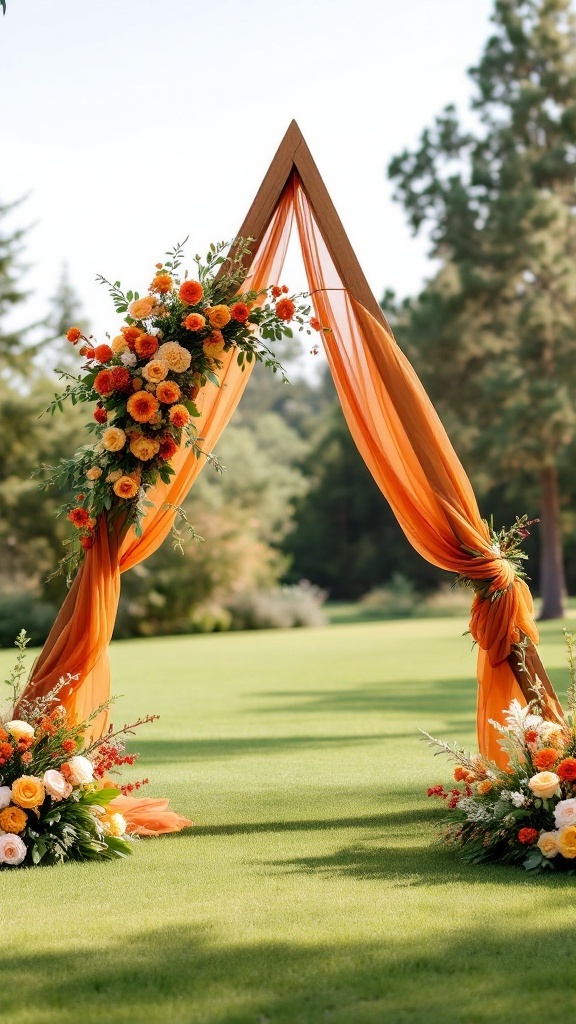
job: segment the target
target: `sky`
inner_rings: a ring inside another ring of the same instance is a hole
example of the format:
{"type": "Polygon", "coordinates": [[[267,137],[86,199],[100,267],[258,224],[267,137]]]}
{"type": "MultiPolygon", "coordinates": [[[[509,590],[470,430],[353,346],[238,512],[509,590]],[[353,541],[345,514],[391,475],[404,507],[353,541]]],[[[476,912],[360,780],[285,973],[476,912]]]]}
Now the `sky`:
{"type": "MultiPolygon", "coordinates": [[[[234,237],[291,119],[297,119],[376,297],[391,287],[401,296],[416,293],[432,271],[426,238],[413,238],[385,174],[390,157],[415,144],[422,129],[451,101],[465,113],[472,90],[465,70],[476,62],[490,30],[491,0],[298,0],[282,4],[269,0],[161,0],[7,0],[7,12],[0,20],[1,115],[0,120],[0,203],[29,196],[12,216],[14,226],[33,225],[26,242],[26,260],[32,265],[24,282],[33,294],[23,315],[28,320],[43,316],[65,265],[88,321],[99,335],[118,328],[106,291],[94,282],[97,272],[143,292],[165,251],[189,234],[191,256],[212,242],[234,237]]],[[[288,280],[291,287],[303,287],[303,280],[288,280]]]]}

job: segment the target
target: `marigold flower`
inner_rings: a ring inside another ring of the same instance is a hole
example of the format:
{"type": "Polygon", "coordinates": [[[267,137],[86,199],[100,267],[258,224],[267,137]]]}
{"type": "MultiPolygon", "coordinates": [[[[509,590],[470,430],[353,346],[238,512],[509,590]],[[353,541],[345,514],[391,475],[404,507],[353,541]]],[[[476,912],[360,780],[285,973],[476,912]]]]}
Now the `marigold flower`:
{"type": "Polygon", "coordinates": [[[172,371],[178,373],[184,372],[189,368],[191,361],[191,354],[187,349],[175,342],[167,342],[160,346],[157,353],[157,358],[164,360],[172,371]]]}
{"type": "Polygon", "coordinates": [[[72,327],[67,331],[66,336],[67,340],[72,343],[76,343],[82,336],[81,330],[77,327],[72,327]]]}
{"type": "Polygon", "coordinates": [[[154,457],[159,452],[160,443],[155,439],[139,435],[132,439],[130,445],[130,450],[133,455],[141,461],[147,461],[154,457]]]}
{"type": "Polygon", "coordinates": [[[80,536],[80,545],[85,551],[89,550],[93,547],[95,542],[95,538],[93,534],[84,534],[80,536]]]}
{"type": "Polygon", "coordinates": [[[293,301],[285,298],[280,300],[275,307],[276,313],[279,319],[289,322],[293,319],[295,312],[295,305],[293,301]]]}
{"type": "Polygon", "coordinates": [[[109,370],[101,370],[97,375],[94,381],[93,387],[96,392],[105,397],[111,395],[114,390],[111,371],[109,370]]]}
{"type": "Polygon", "coordinates": [[[113,356],[113,352],[111,347],[107,344],[101,344],[96,346],[94,350],[94,357],[98,362],[102,363],[106,363],[110,361],[113,356]]]}
{"type": "Polygon", "coordinates": [[[162,359],[154,359],[149,362],[143,367],[142,372],[143,377],[151,384],[157,384],[165,379],[169,371],[168,363],[162,359]]]}
{"type": "Polygon", "coordinates": [[[3,766],[12,756],[14,752],[13,746],[9,743],[4,742],[0,744],[0,766],[3,766]]]}
{"type": "Polygon", "coordinates": [[[282,292],[287,294],[289,290],[289,288],[285,285],[283,285],[281,289],[282,292]]]}
{"type": "Polygon", "coordinates": [[[127,347],[127,343],[126,339],[123,334],[120,334],[114,338],[111,343],[111,348],[114,354],[118,355],[124,351],[127,347]]]}
{"type": "Polygon", "coordinates": [[[133,301],[128,308],[130,315],[137,320],[143,320],[149,317],[157,304],[157,300],[152,296],[133,301]]]}
{"type": "Polygon", "coordinates": [[[93,360],[95,353],[95,349],[91,346],[87,346],[84,350],[85,357],[89,360],[93,360]]]}
{"type": "Polygon", "coordinates": [[[526,827],[519,830],[517,839],[521,843],[527,845],[531,845],[535,843],[539,837],[539,833],[537,829],[528,827],[526,827]]]}
{"type": "Polygon", "coordinates": [[[42,804],[45,798],[45,791],[43,783],[40,778],[33,776],[22,776],[12,784],[12,798],[14,803],[23,808],[30,809],[36,808],[42,804]]]}
{"type": "Polygon", "coordinates": [[[172,458],[178,450],[178,446],[174,440],[170,435],[164,435],[160,440],[160,445],[158,455],[162,460],[166,461],[172,458]]]}
{"type": "Polygon", "coordinates": [[[249,306],[242,302],[238,302],[233,305],[230,311],[231,313],[231,318],[240,323],[245,323],[249,316],[250,312],[249,306]]]}
{"type": "Polygon", "coordinates": [[[174,424],[175,427],[182,428],[190,421],[190,415],[187,409],[182,404],[172,405],[169,411],[169,416],[170,422],[174,424]]]}
{"type": "Polygon", "coordinates": [[[132,383],[133,391],[136,392],[142,390],[143,386],[143,382],[141,378],[137,376],[133,378],[132,383]]]}
{"type": "Polygon", "coordinates": [[[576,758],[572,757],[566,757],[557,766],[556,772],[562,781],[568,782],[572,782],[576,781],[576,758]]]}
{"type": "Polygon", "coordinates": [[[78,507],[71,510],[67,515],[67,519],[77,528],[85,528],[87,525],[90,518],[88,511],[84,508],[78,507]]]}
{"type": "Polygon", "coordinates": [[[203,342],[203,351],[206,356],[210,358],[219,358],[222,353],[223,353],[225,345],[225,340],[220,330],[214,330],[207,339],[203,342]]]}
{"type": "Polygon", "coordinates": [[[278,286],[272,286],[271,289],[271,293],[274,298],[279,298],[282,294],[282,290],[283,289],[278,286]]]}
{"type": "Polygon", "coordinates": [[[227,325],[231,318],[230,310],[227,305],[219,304],[206,310],[209,321],[212,326],[219,329],[227,325]]]}
{"type": "Polygon", "coordinates": [[[69,754],[76,750],[76,744],[74,740],[70,739],[64,739],[62,742],[62,748],[65,752],[69,754]]]}
{"type": "Polygon", "coordinates": [[[531,744],[537,742],[538,738],[538,734],[537,730],[530,729],[525,732],[525,740],[527,744],[531,744]]]}
{"type": "Polygon", "coordinates": [[[168,274],[160,274],[155,276],[150,285],[149,290],[160,294],[166,294],[171,290],[173,282],[171,276],[168,274]]]}
{"type": "Polygon", "coordinates": [[[149,358],[156,353],[159,344],[156,336],[147,334],[141,334],[135,341],[135,351],[142,359],[149,358]]]}
{"type": "Polygon", "coordinates": [[[322,324],[320,320],[315,317],[311,317],[309,323],[310,321],[310,327],[314,330],[319,332],[323,330],[322,324]]]}
{"type": "Polygon", "coordinates": [[[102,434],[102,443],[105,449],[111,452],[116,452],[121,450],[124,446],[126,442],[126,434],[121,428],[115,427],[107,427],[102,434]]]}
{"type": "Polygon", "coordinates": [[[132,376],[129,369],[124,366],[115,366],[111,371],[111,379],[115,391],[127,393],[132,390],[132,376]]]}
{"type": "Polygon", "coordinates": [[[540,771],[550,770],[557,762],[559,754],[554,748],[548,747],[540,750],[533,755],[533,760],[535,767],[540,771]]]}
{"type": "Polygon", "coordinates": [[[181,286],[179,292],[179,296],[181,300],[189,305],[195,305],[202,299],[204,292],[203,286],[199,282],[192,280],[186,280],[181,286]]]}
{"type": "Polygon", "coordinates": [[[0,727],[0,742],[5,742],[8,738],[8,733],[4,729],[0,727]]]}
{"type": "Polygon", "coordinates": [[[7,833],[17,834],[23,831],[27,823],[27,816],[23,810],[19,807],[11,805],[0,812],[0,829],[7,833]]]}
{"type": "Polygon", "coordinates": [[[200,314],[196,313],[191,313],[182,321],[182,325],[187,329],[193,332],[197,332],[203,329],[206,324],[206,318],[200,314]]]}
{"type": "Polygon", "coordinates": [[[23,765],[24,764],[29,764],[31,763],[33,759],[32,755],[30,751],[24,751],[26,752],[22,753],[20,758],[23,765]]]}
{"type": "Polygon", "coordinates": [[[139,486],[131,476],[123,475],[114,483],[113,488],[115,494],[119,497],[125,499],[132,499],[138,492],[139,486]]]}
{"type": "Polygon", "coordinates": [[[136,422],[143,423],[149,422],[158,410],[159,406],[158,400],[147,391],[142,390],[133,394],[128,400],[127,405],[127,412],[136,422]]]}
{"type": "Polygon", "coordinates": [[[98,423],[103,424],[107,419],[107,412],[105,408],[101,406],[97,406],[93,414],[94,418],[98,423]]]}
{"type": "Polygon", "coordinates": [[[161,403],[168,404],[172,404],[177,401],[181,396],[181,388],[175,381],[165,380],[159,383],[156,390],[156,397],[161,403]]]}

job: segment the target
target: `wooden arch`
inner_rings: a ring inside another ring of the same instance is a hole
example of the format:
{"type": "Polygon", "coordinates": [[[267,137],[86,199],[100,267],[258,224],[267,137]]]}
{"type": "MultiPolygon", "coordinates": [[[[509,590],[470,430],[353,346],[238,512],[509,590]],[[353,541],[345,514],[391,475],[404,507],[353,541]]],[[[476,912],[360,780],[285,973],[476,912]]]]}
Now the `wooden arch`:
{"type": "MultiPolygon", "coordinates": [[[[254,239],[254,243],[244,262],[247,272],[269,226],[284,191],[292,186],[295,177],[307,196],[318,228],[345,288],[392,335],[392,331],[379,304],[370,288],[338,214],[296,120],[292,120],[238,232],[238,237],[254,239]]],[[[527,702],[542,695],[534,687],[535,681],[539,681],[549,699],[547,711],[555,719],[554,702],[560,703],[535,646],[529,641],[523,658],[514,650],[507,659],[527,702]]]]}

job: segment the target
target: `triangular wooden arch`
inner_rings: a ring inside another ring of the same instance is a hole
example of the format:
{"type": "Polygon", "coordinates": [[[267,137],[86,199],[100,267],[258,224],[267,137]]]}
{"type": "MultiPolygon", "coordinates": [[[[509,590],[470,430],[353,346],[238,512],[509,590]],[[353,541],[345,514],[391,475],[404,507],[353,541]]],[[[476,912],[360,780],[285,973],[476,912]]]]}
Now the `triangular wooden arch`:
{"type": "MultiPolygon", "coordinates": [[[[392,335],[391,329],[378,302],[370,288],[338,214],[296,120],[292,120],[273,159],[251,206],[236,237],[255,239],[244,261],[245,269],[249,269],[273,217],[284,190],[297,178],[307,197],[317,225],[344,287],[392,335]]],[[[558,701],[555,691],[535,646],[529,641],[522,658],[514,649],[507,660],[527,701],[539,696],[531,686],[531,679],[539,680],[546,694],[554,701],[558,701]]]]}
{"type": "MultiPolygon", "coordinates": [[[[297,123],[293,119],[275,155],[238,233],[238,237],[255,239],[251,252],[256,253],[274,214],[283,192],[296,175],[311,205],[317,225],[345,288],[381,323],[390,330],[382,310],[370,288],[334,205],[297,123]]],[[[245,269],[250,267],[251,260],[248,256],[245,269]]]]}

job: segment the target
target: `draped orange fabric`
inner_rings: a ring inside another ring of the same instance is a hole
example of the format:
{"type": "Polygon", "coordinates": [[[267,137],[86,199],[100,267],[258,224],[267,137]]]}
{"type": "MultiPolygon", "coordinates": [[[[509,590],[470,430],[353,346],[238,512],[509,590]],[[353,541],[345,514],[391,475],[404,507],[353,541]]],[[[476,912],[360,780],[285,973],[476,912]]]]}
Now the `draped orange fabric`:
{"type": "MultiPolygon", "coordinates": [[[[415,372],[387,330],[343,287],[297,174],[294,170],[278,203],[269,228],[252,265],[251,287],[277,282],[286,251],[294,213],[316,316],[332,330],[322,338],[345,417],[356,445],[412,545],[431,563],[469,578],[490,583],[488,598],[474,600],[470,629],[478,645],[478,739],[482,753],[501,763],[503,758],[487,719],[499,719],[512,698],[524,700],[507,659],[522,633],[538,643],[531,594],[525,583],[516,577],[509,563],[492,546],[488,528],[481,518],[471,484],[415,372]]],[[[142,538],[109,533],[102,522],[95,547],[88,553],[39,660],[26,696],[45,693],[64,672],[79,676],[66,699],[67,705],[83,717],[109,695],[108,645],[112,632],[119,594],[119,574],[153,553],[168,533],[175,511],[165,504],[179,505],[204,464],[190,450],[180,452],[175,461],[176,476],[170,486],[161,485],[149,493],[156,506],[146,518],[142,538]]],[[[238,403],[247,379],[231,356],[226,365],[220,389],[204,389],[200,431],[207,451],[214,445],[238,403]]]]}

